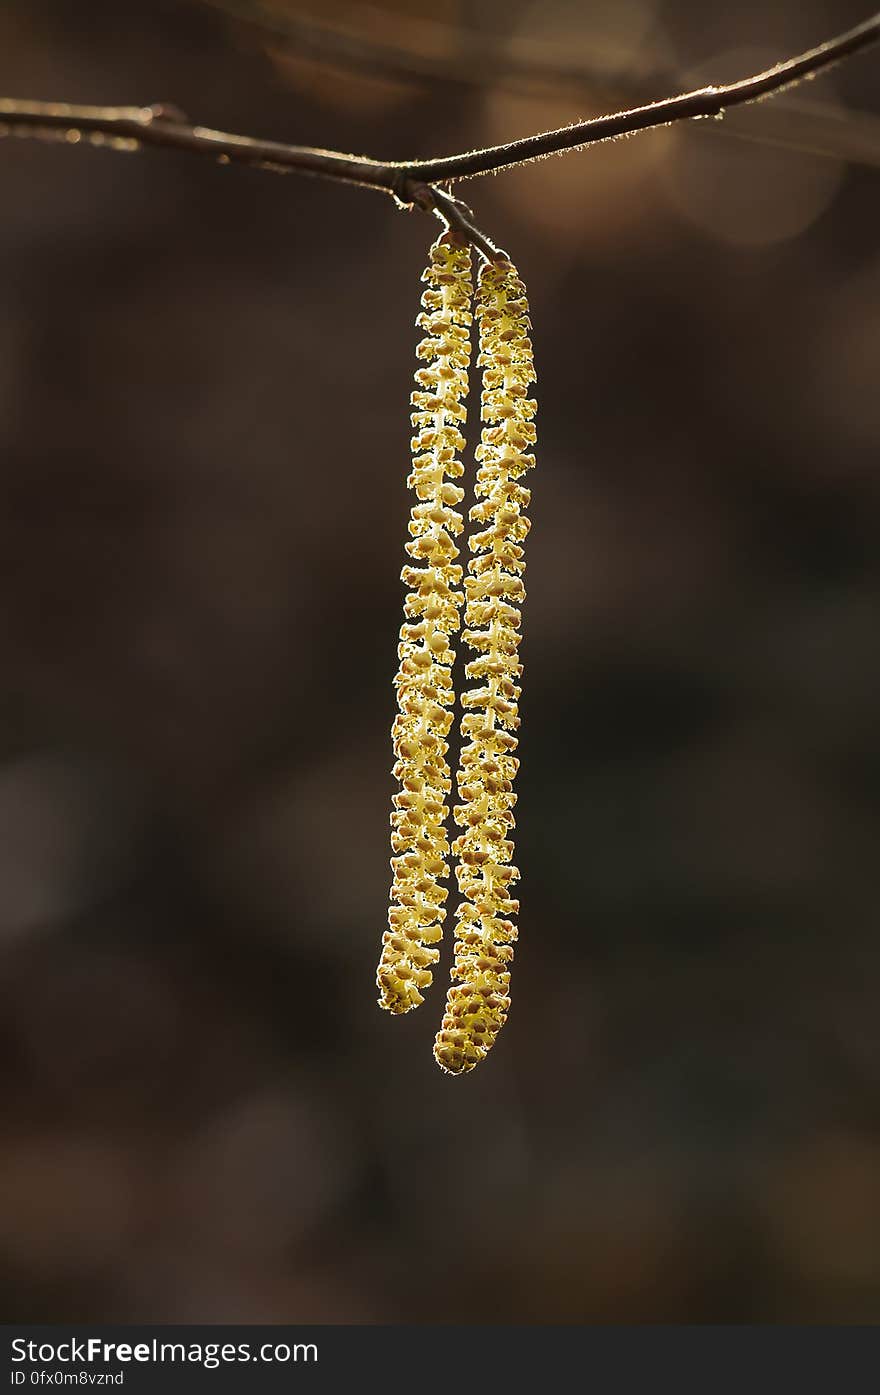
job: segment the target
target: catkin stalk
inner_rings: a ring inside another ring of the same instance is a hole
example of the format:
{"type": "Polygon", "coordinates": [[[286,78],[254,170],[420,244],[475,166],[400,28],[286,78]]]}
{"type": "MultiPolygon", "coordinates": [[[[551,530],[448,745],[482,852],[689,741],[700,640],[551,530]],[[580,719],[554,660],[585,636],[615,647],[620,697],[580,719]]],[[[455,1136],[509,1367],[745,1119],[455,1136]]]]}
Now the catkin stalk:
{"type": "Polygon", "coordinates": [[[520,906],[509,894],[520,873],[512,863],[517,736],[521,667],[518,659],[520,608],[523,599],[524,541],[530,525],[524,514],[531,495],[518,481],[534,464],[534,456],[525,452],[535,441],[536,402],[526,395],[535,378],[526,290],[511,262],[501,258],[482,267],[477,295],[480,347],[478,364],[483,370],[481,445],[478,449],[477,500],[469,515],[477,529],[469,539],[471,557],[466,580],[465,642],[478,656],[466,665],[466,677],[478,685],[463,693],[462,749],[457,781],[460,804],[454,808],[455,822],[462,831],[453,845],[461,903],[457,911],[458,937],[445,1015],[434,1045],[435,1059],[444,1070],[458,1075],[484,1059],[506,1019],[509,1006],[509,968],[517,932],[512,920],[520,906]]]}
{"type": "Polygon", "coordinates": [[[454,692],[452,680],[453,638],[460,625],[462,567],[454,562],[460,553],[454,541],[464,527],[458,507],[465,491],[452,482],[464,472],[456,454],[463,450],[469,363],[472,289],[470,248],[457,243],[447,232],[434,244],[422,279],[427,282],[417,323],[426,333],[416,352],[427,364],[415,373],[417,390],[412,393],[413,463],[407,482],[418,498],[412,509],[407,550],[413,561],[400,575],[407,586],[396,679],[398,710],[392,731],[398,792],[393,799],[391,904],[377,976],[380,1006],[398,1014],[419,1006],[432,979],[431,966],[438,958],[448,892],[439,883],[449,875],[446,825],[451,781],[447,758],[454,692]]]}

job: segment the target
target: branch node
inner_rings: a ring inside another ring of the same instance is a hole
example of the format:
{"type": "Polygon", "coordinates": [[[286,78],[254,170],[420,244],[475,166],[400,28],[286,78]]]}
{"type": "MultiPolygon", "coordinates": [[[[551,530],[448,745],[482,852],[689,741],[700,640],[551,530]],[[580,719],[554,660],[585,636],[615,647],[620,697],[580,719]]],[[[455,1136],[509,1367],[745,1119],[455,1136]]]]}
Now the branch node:
{"type": "Polygon", "coordinates": [[[419,200],[427,189],[423,181],[414,179],[408,167],[402,166],[394,173],[390,183],[389,191],[399,207],[410,212],[415,204],[427,210],[432,206],[430,200],[426,203],[419,200]]]}
{"type": "Polygon", "coordinates": [[[168,122],[172,124],[185,125],[189,124],[189,117],[177,104],[161,102],[150,105],[145,112],[146,119],[149,123],[168,122]]]}

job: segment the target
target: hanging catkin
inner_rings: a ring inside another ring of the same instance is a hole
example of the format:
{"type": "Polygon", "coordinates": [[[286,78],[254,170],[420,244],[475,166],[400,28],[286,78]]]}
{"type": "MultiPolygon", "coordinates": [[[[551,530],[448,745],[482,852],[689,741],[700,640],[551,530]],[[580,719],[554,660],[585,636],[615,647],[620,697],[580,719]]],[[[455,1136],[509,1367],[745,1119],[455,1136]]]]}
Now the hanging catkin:
{"type": "Polygon", "coordinates": [[[389,920],[377,976],[380,1006],[397,1014],[418,1006],[432,977],[430,965],[437,961],[448,892],[438,884],[449,875],[446,824],[451,783],[447,755],[454,697],[452,638],[460,624],[462,570],[454,540],[463,530],[463,516],[456,510],[464,491],[451,481],[464,473],[456,454],[462,451],[469,363],[472,289],[470,249],[446,233],[432,247],[423,280],[427,282],[417,323],[426,333],[416,352],[428,365],[415,372],[417,390],[412,393],[413,463],[407,483],[419,500],[412,509],[407,550],[414,562],[401,572],[408,591],[398,653],[400,664],[395,680],[399,710],[393,726],[394,775],[399,785],[392,815],[393,877],[389,920]]]}
{"type": "Polygon", "coordinates": [[[478,364],[483,370],[482,415],[484,426],[478,451],[477,502],[468,516],[480,528],[468,539],[472,555],[466,580],[465,642],[479,656],[466,665],[466,677],[479,685],[463,693],[462,749],[457,781],[461,804],[454,808],[455,823],[463,830],[453,845],[461,901],[454,964],[445,1015],[434,1047],[437,1064],[452,1074],[469,1070],[485,1057],[507,1016],[509,973],[517,931],[510,918],[520,910],[509,890],[520,874],[512,864],[517,737],[520,664],[518,660],[520,605],[524,597],[522,544],[530,527],[524,512],[531,495],[517,482],[535,462],[526,449],[535,442],[536,403],[526,395],[535,379],[525,287],[512,264],[501,258],[482,267],[477,295],[480,348],[478,364]]]}

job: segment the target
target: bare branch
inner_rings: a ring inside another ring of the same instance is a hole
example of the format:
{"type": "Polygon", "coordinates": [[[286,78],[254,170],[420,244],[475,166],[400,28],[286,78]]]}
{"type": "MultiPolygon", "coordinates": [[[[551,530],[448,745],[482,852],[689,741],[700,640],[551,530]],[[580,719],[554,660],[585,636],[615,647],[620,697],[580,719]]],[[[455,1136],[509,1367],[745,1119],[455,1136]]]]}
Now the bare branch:
{"type": "Polygon", "coordinates": [[[331,180],[359,184],[391,193],[402,166],[359,156],[231,134],[189,124],[176,109],[161,105],[146,107],[95,107],[0,98],[0,131],[19,136],[40,136],[52,131],[66,133],[73,144],[82,136],[99,135],[112,140],[134,141],[140,146],[157,146],[206,155],[224,163],[237,163],[277,171],[291,171],[331,180]]]}
{"type": "Polygon", "coordinates": [[[416,162],[409,167],[414,174],[429,182],[467,178],[521,164],[563,151],[582,148],[593,143],[684,120],[719,116],[729,107],[743,105],[780,91],[839,62],[846,57],[880,40],[880,13],[860,25],[819,46],[756,75],[731,84],[704,88],[627,111],[586,121],[503,145],[443,159],[416,162]]]}
{"type": "Polygon", "coordinates": [[[684,120],[721,115],[726,108],[747,104],[787,88],[880,40],[880,12],[858,26],[805,53],[734,84],[708,87],[627,111],[582,122],[503,145],[433,160],[381,162],[367,157],[240,136],[191,125],[178,109],[168,106],[136,107],[99,107],[0,99],[0,134],[59,137],[75,144],[84,139],[122,149],[152,145],[208,156],[219,161],[361,185],[389,193],[403,203],[431,210],[472,241],[485,257],[497,255],[496,249],[469,221],[460,204],[432,186],[489,173],[612,138],[684,120]]]}
{"type": "MultiPolygon", "coordinates": [[[[539,43],[470,29],[421,16],[405,27],[410,42],[377,37],[369,6],[355,29],[308,14],[280,11],[257,0],[203,0],[204,4],[229,16],[232,21],[258,33],[271,53],[331,66],[337,70],[411,84],[425,81],[453,92],[485,89],[489,74],[492,86],[526,94],[551,93],[558,99],[586,96],[591,104],[633,106],[651,101],[659,88],[673,85],[674,71],[647,66],[633,54],[622,72],[619,47],[602,48],[591,41],[588,63],[568,45],[539,43]]],[[[760,119],[703,123],[702,129],[716,136],[798,150],[829,159],[880,167],[880,119],[872,113],[820,102],[794,100],[765,106],[760,119]]]]}

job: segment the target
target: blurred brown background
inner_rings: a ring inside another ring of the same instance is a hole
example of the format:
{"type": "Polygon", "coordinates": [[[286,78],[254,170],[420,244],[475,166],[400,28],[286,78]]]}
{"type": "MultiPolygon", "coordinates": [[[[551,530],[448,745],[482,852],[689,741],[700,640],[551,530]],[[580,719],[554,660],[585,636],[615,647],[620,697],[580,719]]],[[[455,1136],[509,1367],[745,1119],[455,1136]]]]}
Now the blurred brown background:
{"type": "MultiPolygon", "coordinates": [[[[420,1014],[394,1021],[376,1010],[373,973],[386,911],[390,744],[418,280],[433,227],[370,193],[151,152],[128,156],[26,141],[0,141],[0,1072],[0,1313],[14,1319],[316,1322],[875,1321],[880,1317],[880,972],[877,931],[880,788],[880,393],[880,53],[874,51],[774,104],[474,182],[462,190],[529,282],[540,378],[540,442],[529,561],[518,851],[523,908],[510,1023],[488,1063],[465,1080],[442,1078],[431,1058],[446,970],[420,1014]]],[[[690,0],[324,4],[8,0],[0,5],[0,89],[10,96],[127,103],[171,100],[205,125],[397,158],[447,153],[753,70],[866,17],[866,2],[702,5],[690,0]]]]}

